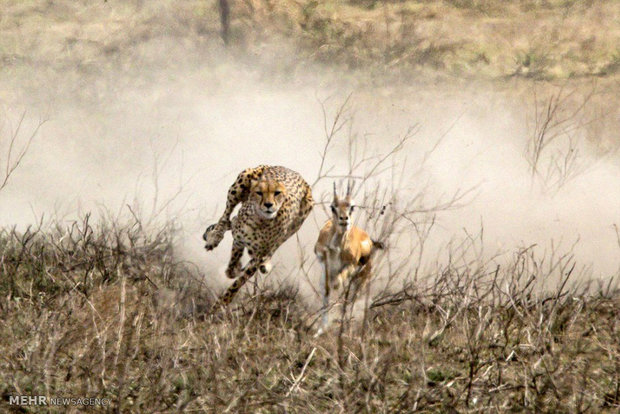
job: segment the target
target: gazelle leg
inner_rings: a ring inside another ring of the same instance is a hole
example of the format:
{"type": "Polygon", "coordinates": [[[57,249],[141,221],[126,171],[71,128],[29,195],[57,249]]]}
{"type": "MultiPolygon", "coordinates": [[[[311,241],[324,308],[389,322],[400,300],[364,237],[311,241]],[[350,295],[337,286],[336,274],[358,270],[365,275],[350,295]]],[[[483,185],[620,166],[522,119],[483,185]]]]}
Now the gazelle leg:
{"type": "Polygon", "coordinates": [[[356,265],[346,265],[340,272],[337,277],[337,282],[342,288],[344,294],[349,289],[348,286],[352,281],[355,277],[356,273],[356,265]]]}
{"type": "Polygon", "coordinates": [[[324,263],[323,280],[323,306],[322,325],[326,329],[329,322],[329,309],[330,283],[329,267],[327,261],[327,257],[324,263]]]}
{"type": "Polygon", "coordinates": [[[327,260],[327,256],[325,259],[320,261],[322,267],[320,284],[321,284],[322,303],[321,316],[321,323],[316,335],[321,335],[327,327],[329,322],[329,299],[330,289],[329,268],[327,260]]]}
{"type": "Polygon", "coordinates": [[[364,293],[369,285],[368,281],[370,277],[371,271],[371,265],[370,261],[360,267],[356,268],[351,276],[352,281],[354,281],[354,287],[351,298],[354,302],[361,291],[363,295],[364,293]]]}

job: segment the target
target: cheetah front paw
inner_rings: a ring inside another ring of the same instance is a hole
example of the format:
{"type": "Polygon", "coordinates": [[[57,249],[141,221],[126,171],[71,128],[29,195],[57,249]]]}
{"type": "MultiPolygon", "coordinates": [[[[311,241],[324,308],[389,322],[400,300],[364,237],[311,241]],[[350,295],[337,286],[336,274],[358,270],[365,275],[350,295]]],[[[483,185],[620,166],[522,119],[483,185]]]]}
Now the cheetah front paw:
{"type": "Polygon", "coordinates": [[[225,229],[220,228],[219,224],[213,224],[207,227],[206,231],[203,235],[203,239],[206,243],[204,248],[208,251],[212,250],[219,245],[224,236],[225,229]]]}

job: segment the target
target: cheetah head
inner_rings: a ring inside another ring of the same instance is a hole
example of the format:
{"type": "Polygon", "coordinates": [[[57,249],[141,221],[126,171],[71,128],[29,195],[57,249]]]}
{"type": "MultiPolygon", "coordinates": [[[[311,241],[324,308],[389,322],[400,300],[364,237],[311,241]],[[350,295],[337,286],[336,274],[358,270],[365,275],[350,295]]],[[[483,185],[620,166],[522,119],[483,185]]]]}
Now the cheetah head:
{"type": "Polygon", "coordinates": [[[249,201],[255,205],[260,216],[267,219],[271,219],[275,218],[286,197],[286,188],[278,181],[271,179],[262,178],[258,180],[252,180],[249,201]]]}

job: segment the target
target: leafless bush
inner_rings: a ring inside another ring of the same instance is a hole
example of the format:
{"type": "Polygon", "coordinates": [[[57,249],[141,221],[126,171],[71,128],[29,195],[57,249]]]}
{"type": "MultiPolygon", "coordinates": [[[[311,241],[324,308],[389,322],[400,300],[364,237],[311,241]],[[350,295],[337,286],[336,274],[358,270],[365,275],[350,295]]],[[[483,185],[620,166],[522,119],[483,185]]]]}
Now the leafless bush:
{"type": "MultiPolygon", "coordinates": [[[[579,411],[613,412],[618,409],[620,303],[612,288],[593,293],[571,282],[578,269],[569,253],[546,252],[531,246],[518,250],[506,267],[477,262],[466,265],[456,259],[437,269],[436,283],[407,286],[390,297],[378,297],[368,313],[366,326],[346,323],[337,327],[338,334],[313,339],[306,308],[294,287],[264,285],[258,293],[239,297],[234,307],[205,319],[203,311],[210,300],[194,269],[174,262],[166,234],[142,235],[135,223],[96,226],[86,217],[66,228],[34,229],[26,233],[6,232],[2,235],[2,281],[13,273],[14,281],[0,284],[0,339],[3,355],[0,372],[1,405],[8,410],[7,395],[92,395],[111,398],[113,409],[121,412],[205,410],[209,412],[322,412],[344,409],[372,412],[464,410],[505,412],[515,408],[540,412],[579,411]],[[560,283],[545,287],[540,280],[558,277],[560,283]]],[[[457,257],[463,247],[455,246],[452,255],[457,257]]],[[[481,242],[473,236],[469,244],[481,242]]]]}
{"type": "MultiPolygon", "coordinates": [[[[567,91],[563,86],[547,97],[539,99],[534,88],[533,104],[534,109],[533,122],[528,122],[531,134],[527,142],[524,154],[525,158],[528,163],[532,186],[537,182],[542,184],[544,190],[554,192],[558,190],[593,166],[595,162],[587,154],[587,145],[584,134],[585,128],[589,125],[600,120],[595,117],[589,116],[586,110],[588,105],[597,92],[596,88],[592,87],[585,95],[579,97],[576,90],[567,91]]],[[[607,153],[612,153],[617,149],[608,149],[607,153]]]]}
{"type": "MultiPolygon", "coordinates": [[[[424,251],[424,245],[438,213],[459,207],[471,197],[475,188],[460,190],[447,196],[431,199],[427,195],[427,187],[422,186],[415,190],[400,191],[410,186],[406,183],[415,182],[422,175],[426,161],[438,147],[447,131],[436,139],[420,157],[420,161],[412,171],[406,161],[406,155],[418,137],[419,126],[415,124],[408,128],[389,145],[371,141],[369,137],[359,133],[356,128],[354,108],[350,96],[341,103],[335,106],[332,117],[328,115],[329,99],[320,102],[323,112],[325,140],[321,151],[317,174],[312,183],[313,191],[317,200],[314,217],[317,232],[322,224],[321,215],[326,219],[330,216],[325,206],[329,204],[332,183],[354,180],[356,184],[353,198],[359,211],[354,218],[357,225],[369,232],[373,239],[381,241],[389,247],[380,255],[376,273],[382,276],[375,278],[376,287],[385,293],[391,290],[399,283],[410,283],[415,281],[420,271],[420,259],[424,251]],[[411,253],[394,253],[390,247],[400,245],[406,250],[411,248],[411,253]],[[412,229],[416,237],[411,241],[412,229]]],[[[306,247],[299,244],[301,271],[307,282],[314,286],[318,270],[313,271],[315,260],[305,256],[306,247]]],[[[345,323],[345,315],[348,307],[349,319],[354,308],[345,288],[338,302],[342,307],[341,323],[345,323]]],[[[364,301],[370,303],[373,299],[367,296],[364,301]]]]}
{"type": "Polygon", "coordinates": [[[26,112],[24,111],[19,118],[15,126],[11,125],[10,120],[5,116],[0,122],[0,144],[4,153],[4,159],[0,161],[0,191],[6,187],[14,172],[18,169],[27,153],[34,139],[39,131],[45,120],[40,120],[34,127],[31,132],[27,133],[25,137],[23,131],[26,112]]]}

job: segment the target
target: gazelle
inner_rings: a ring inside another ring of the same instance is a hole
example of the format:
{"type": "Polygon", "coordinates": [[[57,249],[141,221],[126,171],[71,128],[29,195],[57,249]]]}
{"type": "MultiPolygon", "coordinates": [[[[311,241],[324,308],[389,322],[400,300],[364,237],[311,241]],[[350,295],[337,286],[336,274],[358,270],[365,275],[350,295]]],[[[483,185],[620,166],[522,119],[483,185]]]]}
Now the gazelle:
{"type": "Polygon", "coordinates": [[[328,326],[329,296],[332,288],[337,289],[341,286],[345,288],[347,283],[352,283],[354,296],[361,288],[366,286],[371,276],[372,267],[371,258],[375,250],[385,248],[381,242],[373,241],[365,231],[351,224],[351,215],[355,207],[351,198],[353,184],[349,181],[346,195],[343,199],[339,198],[334,184],[333,200],[330,207],[333,215],[324,225],[320,232],[314,250],[322,267],[321,288],[323,298],[322,321],[317,334],[321,334],[328,326]]]}

